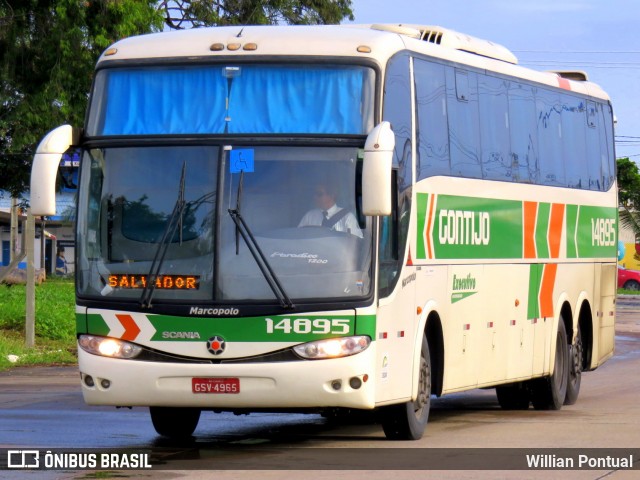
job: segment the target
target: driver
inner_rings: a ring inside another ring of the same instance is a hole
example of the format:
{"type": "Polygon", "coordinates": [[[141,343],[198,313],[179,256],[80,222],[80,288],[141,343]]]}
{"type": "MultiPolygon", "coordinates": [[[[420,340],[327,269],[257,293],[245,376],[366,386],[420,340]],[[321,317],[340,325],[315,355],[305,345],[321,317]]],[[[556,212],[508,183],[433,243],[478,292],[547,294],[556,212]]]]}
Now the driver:
{"type": "Polygon", "coordinates": [[[337,194],[334,187],[324,184],[319,184],[315,187],[314,199],[317,208],[311,210],[306,213],[301,220],[298,227],[315,226],[320,226],[341,232],[347,232],[360,238],[363,238],[363,234],[353,213],[336,205],[337,194]]]}

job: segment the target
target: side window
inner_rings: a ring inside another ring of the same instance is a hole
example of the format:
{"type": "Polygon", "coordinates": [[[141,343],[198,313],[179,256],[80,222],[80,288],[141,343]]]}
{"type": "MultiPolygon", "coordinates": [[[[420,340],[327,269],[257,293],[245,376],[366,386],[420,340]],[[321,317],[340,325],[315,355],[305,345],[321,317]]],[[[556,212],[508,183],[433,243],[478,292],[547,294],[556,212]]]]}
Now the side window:
{"type": "Polygon", "coordinates": [[[411,187],[413,182],[412,151],[412,122],[410,60],[409,55],[398,55],[389,61],[385,78],[383,109],[382,119],[391,123],[396,138],[393,165],[394,169],[392,194],[394,202],[392,216],[381,218],[379,245],[379,286],[380,296],[388,296],[395,286],[401,272],[407,240],[411,205],[411,187]]]}
{"type": "Polygon", "coordinates": [[[586,136],[587,122],[585,121],[586,115],[586,99],[568,95],[561,95],[562,107],[561,122],[562,120],[562,153],[565,166],[565,186],[573,188],[577,188],[588,189],[589,167],[586,145],[586,136]]]}
{"type": "Polygon", "coordinates": [[[448,67],[446,71],[447,81],[447,108],[449,116],[450,151],[451,155],[451,175],[475,178],[482,178],[482,172],[480,159],[479,108],[477,89],[477,73],[452,68],[448,67]]]}
{"type": "Polygon", "coordinates": [[[587,101],[586,124],[587,124],[586,133],[586,158],[589,177],[589,183],[586,188],[593,190],[599,190],[603,189],[603,181],[607,174],[603,170],[603,166],[608,170],[601,160],[600,135],[600,131],[604,125],[599,125],[598,118],[598,111],[597,104],[592,101],[587,101]]]}
{"type": "Polygon", "coordinates": [[[484,178],[492,180],[512,181],[512,160],[510,154],[510,125],[508,95],[509,81],[498,78],[478,74],[479,107],[480,111],[481,159],[484,178]]]}
{"type": "Polygon", "coordinates": [[[538,89],[536,96],[536,104],[538,139],[540,168],[540,183],[547,185],[558,186],[566,186],[565,178],[564,165],[562,155],[563,151],[561,143],[563,134],[561,117],[562,111],[562,106],[559,93],[552,91],[542,89],[538,89]]]}
{"type": "Polygon", "coordinates": [[[512,171],[513,180],[517,182],[532,183],[538,183],[540,174],[538,163],[538,140],[536,120],[536,101],[532,86],[511,82],[508,93],[511,155],[512,171]]]}
{"type": "Polygon", "coordinates": [[[600,128],[598,129],[600,134],[600,154],[602,169],[602,178],[603,178],[601,190],[606,191],[612,186],[615,178],[615,159],[614,150],[612,142],[614,137],[613,124],[613,116],[610,105],[606,104],[599,104],[599,114],[600,128]]]}
{"type": "Polygon", "coordinates": [[[416,105],[417,145],[417,175],[419,180],[432,176],[441,175],[450,175],[449,142],[449,135],[447,121],[446,90],[445,67],[440,64],[414,59],[414,68],[416,105]]]}
{"type": "Polygon", "coordinates": [[[398,169],[399,182],[401,191],[412,184],[411,146],[412,136],[411,96],[410,70],[409,65],[410,57],[406,55],[400,55],[391,59],[387,68],[384,91],[383,119],[390,122],[395,135],[395,151],[393,161],[393,166],[398,169]]]}

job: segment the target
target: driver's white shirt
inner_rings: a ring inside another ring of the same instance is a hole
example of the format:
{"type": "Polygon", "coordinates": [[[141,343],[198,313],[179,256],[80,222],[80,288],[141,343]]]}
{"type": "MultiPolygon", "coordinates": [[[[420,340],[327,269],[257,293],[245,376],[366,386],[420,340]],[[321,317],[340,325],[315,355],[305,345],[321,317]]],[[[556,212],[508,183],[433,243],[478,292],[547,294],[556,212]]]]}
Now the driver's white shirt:
{"type": "MultiPolygon", "coordinates": [[[[343,232],[348,232],[363,239],[363,234],[358,224],[358,222],[355,216],[352,212],[348,212],[345,216],[338,221],[332,228],[332,230],[343,232]]],[[[312,226],[321,226],[324,218],[323,209],[312,209],[305,214],[298,225],[299,227],[312,226]]],[[[328,218],[331,219],[332,217],[343,209],[335,204],[327,210],[328,218]]]]}

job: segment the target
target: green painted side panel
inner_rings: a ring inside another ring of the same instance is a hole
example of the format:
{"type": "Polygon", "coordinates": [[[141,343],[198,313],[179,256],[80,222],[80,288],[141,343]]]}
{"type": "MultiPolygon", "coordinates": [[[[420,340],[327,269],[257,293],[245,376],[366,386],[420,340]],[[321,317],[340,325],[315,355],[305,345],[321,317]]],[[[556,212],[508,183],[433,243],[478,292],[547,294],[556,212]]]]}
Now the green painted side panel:
{"type": "Polygon", "coordinates": [[[551,205],[548,203],[539,203],[538,210],[538,214],[536,224],[535,238],[536,246],[537,258],[549,258],[548,235],[549,220],[551,205]]]}
{"type": "Polygon", "coordinates": [[[574,237],[576,232],[576,228],[578,219],[578,213],[579,209],[577,205],[566,205],[566,236],[567,242],[566,244],[567,258],[577,258],[578,256],[576,245],[574,237]]]}
{"type": "Polygon", "coordinates": [[[355,316],[349,316],[318,315],[300,316],[277,316],[234,318],[207,318],[181,317],[158,315],[151,315],[147,317],[156,331],[150,341],[196,341],[209,338],[216,335],[222,336],[226,341],[233,342],[304,342],[339,336],[353,335],[355,331],[355,316]],[[197,332],[200,338],[183,338],[166,335],[167,332],[197,332]]]}
{"type": "Polygon", "coordinates": [[[530,264],[529,283],[527,313],[527,319],[540,318],[539,297],[539,293],[541,285],[543,266],[543,264],[530,264]]]}
{"type": "Polygon", "coordinates": [[[578,224],[576,248],[579,258],[617,257],[617,209],[606,207],[580,206],[578,214],[578,224]]]}
{"type": "Polygon", "coordinates": [[[428,202],[429,194],[419,193],[417,195],[417,239],[416,247],[417,249],[416,254],[417,258],[422,259],[427,257],[425,242],[425,232],[428,209],[428,202]]]}
{"type": "MultiPolygon", "coordinates": [[[[101,315],[97,314],[86,314],[87,322],[87,333],[97,335],[108,336],[110,329],[106,322],[103,319],[101,315]]],[[[77,332],[80,333],[85,333],[83,332],[77,332]]]]}
{"type": "Polygon", "coordinates": [[[359,315],[356,319],[356,328],[355,335],[368,335],[375,342],[376,336],[376,315],[359,315]]]}
{"type": "Polygon", "coordinates": [[[522,201],[517,201],[443,195],[438,195],[435,208],[432,242],[434,246],[434,254],[436,259],[453,259],[466,258],[473,259],[522,258],[523,238],[522,201]]]}
{"type": "Polygon", "coordinates": [[[88,331],[86,314],[82,313],[76,313],[76,332],[79,334],[87,333],[88,331]]]}

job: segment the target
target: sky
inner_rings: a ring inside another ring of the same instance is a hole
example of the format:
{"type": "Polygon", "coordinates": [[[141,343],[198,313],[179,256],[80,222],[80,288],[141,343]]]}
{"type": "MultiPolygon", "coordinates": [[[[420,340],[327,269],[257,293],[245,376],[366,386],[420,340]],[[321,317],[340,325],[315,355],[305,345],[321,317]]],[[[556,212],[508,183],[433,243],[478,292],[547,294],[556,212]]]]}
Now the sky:
{"type": "Polygon", "coordinates": [[[601,86],[610,95],[616,120],[616,157],[628,157],[640,164],[640,99],[638,93],[640,85],[640,2],[636,0],[351,0],[355,19],[353,23],[404,23],[424,25],[436,25],[501,44],[513,52],[522,66],[538,70],[577,70],[586,71],[591,81],[601,86]]]}

